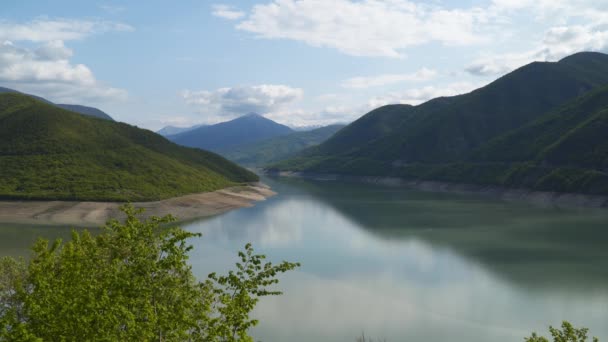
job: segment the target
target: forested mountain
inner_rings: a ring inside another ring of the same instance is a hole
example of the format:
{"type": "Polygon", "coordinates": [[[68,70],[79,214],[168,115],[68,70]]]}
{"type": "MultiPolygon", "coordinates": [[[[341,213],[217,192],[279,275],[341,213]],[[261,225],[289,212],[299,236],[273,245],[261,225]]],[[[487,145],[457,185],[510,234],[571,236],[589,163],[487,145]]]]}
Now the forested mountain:
{"type": "Polygon", "coordinates": [[[0,187],[0,198],[13,199],[51,199],[76,200],[133,201],[156,200],[191,193],[215,190],[235,184],[258,180],[257,176],[213,153],[179,146],[152,132],[126,124],[84,116],[19,93],[0,93],[0,173],[2,180],[0,187]]]}
{"type": "Polygon", "coordinates": [[[604,86],[608,85],[608,55],[597,53],[579,53],[556,62],[535,62],[518,69],[485,86],[470,93],[458,96],[434,99],[418,106],[394,105],[378,108],[343,129],[323,144],[304,151],[294,158],[273,166],[274,169],[357,175],[397,176],[406,178],[499,185],[569,192],[608,193],[608,188],[601,186],[605,181],[608,130],[604,120],[608,91],[604,86]]]}
{"type": "MultiPolygon", "coordinates": [[[[41,97],[29,94],[24,94],[46,103],[54,105],[58,107],[78,113],[84,115],[100,118],[112,121],[114,121],[112,117],[106,113],[97,108],[80,105],[68,104],[55,104],[41,97]]],[[[21,92],[8,88],[0,87],[0,93],[18,93],[23,94],[21,92]]]]}

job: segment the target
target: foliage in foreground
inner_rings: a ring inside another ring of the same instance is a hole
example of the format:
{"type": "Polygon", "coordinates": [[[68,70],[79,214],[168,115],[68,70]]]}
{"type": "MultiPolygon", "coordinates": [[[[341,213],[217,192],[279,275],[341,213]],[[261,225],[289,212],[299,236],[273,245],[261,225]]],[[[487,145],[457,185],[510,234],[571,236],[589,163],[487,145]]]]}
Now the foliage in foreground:
{"type": "MultiPolygon", "coordinates": [[[[588,342],[588,328],[574,328],[571,323],[564,321],[562,324],[561,331],[559,328],[549,327],[553,342],[588,342]]],[[[538,334],[533,332],[530,337],[524,338],[525,342],[551,342],[548,338],[536,335],[538,334]]],[[[382,342],[380,341],[386,342],[386,339],[382,340],[375,340],[366,336],[363,332],[360,337],[356,338],[355,342],[375,342],[373,341],[382,342]]],[[[593,342],[599,342],[598,338],[593,338],[593,342]]]]}
{"type": "Polygon", "coordinates": [[[101,234],[94,236],[87,232],[73,232],[71,241],[65,243],[40,240],[33,247],[33,257],[27,262],[10,258],[0,259],[0,341],[89,341],[93,340],[114,341],[253,341],[246,331],[258,323],[250,315],[260,297],[282,294],[271,287],[278,283],[277,275],[296,268],[299,264],[286,262],[276,265],[264,262],[264,256],[255,254],[249,243],[239,255],[240,259],[236,269],[223,276],[212,274],[203,283],[196,280],[188,263],[188,252],[192,249],[187,240],[200,235],[177,228],[168,228],[161,226],[174,220],[170,216],[142,221],[137,217],[143,211],[124,205],[123,210],[127,217],[124,224],[112,219],[103,229],[101,234]]]}
{"type": "MultiPolygon", "coordinates": [[[[586,342],[588,339],[588,328],[576,328],[572,326],[569,322],[563,321],[561,329],[552,327],[552,325],[549,329],[554,342],[586,342]]],[[[526,342],[549,342],[550,340],[545,337],[539,336],[534,332],[531,337],[525,339],[526,342]]],[[[592,342],[599,342],[599,340],[594,337],[592,342]]]]}

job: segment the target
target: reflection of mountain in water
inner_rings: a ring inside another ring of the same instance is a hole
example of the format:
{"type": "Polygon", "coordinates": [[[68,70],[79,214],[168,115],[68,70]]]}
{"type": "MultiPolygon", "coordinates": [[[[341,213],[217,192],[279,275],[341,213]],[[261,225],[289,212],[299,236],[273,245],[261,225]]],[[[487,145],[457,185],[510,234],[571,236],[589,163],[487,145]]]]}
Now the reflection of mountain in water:
{"type": "Polygon", "coordinates": [[[370,233],[382,239],[396,241],[414,239],[425,241],[436,247],[449,248],[455,252],[483,265],[492,272],[519,285],[532,287],[543,286],[544,290],[553,287],[564,287],[605,288],[608,278],[608,212],[600,210],[540,208],[523,203],[509,203],[481,197],[411,191],[370,185],[311,181],[299,179],[281,179],[280,183],[271,182],[274,190],[283,193],[303,192],[330,206],[370,233]]]}

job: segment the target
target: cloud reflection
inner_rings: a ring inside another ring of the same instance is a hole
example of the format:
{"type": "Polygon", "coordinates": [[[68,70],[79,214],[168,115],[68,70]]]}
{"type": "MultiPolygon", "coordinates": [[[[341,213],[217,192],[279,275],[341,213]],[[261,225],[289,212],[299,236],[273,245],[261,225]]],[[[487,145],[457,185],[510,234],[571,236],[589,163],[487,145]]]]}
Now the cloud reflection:
{"type": "MultiPolygon", "coordinates": [[[[583,213],[558,213],[505,203],[409,193],[399,190],[360,186],[279,182],[272,185],[281,195],[253,207],[236,211],[188,227],[206,234],[197,246],[192,259],[198,274],[224,269],[233,263],[236,250],[249,241],[272,260],[300,261],[304,266],[298,271],[283,278],[281,286],[286,295],[264,300],[255,312],[262,325],[253,332],[262,341],[352,341],[360,333],[393,341],[518,341],[532,331],[546,330],[546,324],[558,324],[563,318],[590,327],[595,335],[604,339],[608,337],[608,290],[602,274],[593,277],[589,270],[602,269],[604,252],[591,246],[585,237],[571,237],[571,222],[577,222],[576,232],[585,236],[594,232],[602,217],[583,213]],[[581,269],[582,278],[569,279],[573,269],[581,269]],[[590,264],[590,269],[582,268],[579,263],[590,264]],[[572,257],[576,251],[581,258],[572,257]],[[552,227],[553,235],[546,234],[552,227]]],[[[604,236],[595,234],[596,239],[602,240],[604,236]]]]}

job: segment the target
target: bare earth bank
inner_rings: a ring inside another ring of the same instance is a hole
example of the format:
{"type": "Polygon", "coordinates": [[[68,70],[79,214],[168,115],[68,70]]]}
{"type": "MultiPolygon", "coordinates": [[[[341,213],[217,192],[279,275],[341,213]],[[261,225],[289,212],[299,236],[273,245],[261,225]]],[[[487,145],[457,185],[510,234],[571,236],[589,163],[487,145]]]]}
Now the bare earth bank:
{"type": "MultiPolygon", "coordinates": [[[[110,202],[82,202],[60,201],[0,201],[0,223],[89,227],[100,226],[111,218],[123,218],[119,208],[124,203],[110,202]]],[[[211,192],[194,194],[153,202],[134,202],[133,206],[147,209],[144,216],[162,216],[170,214],[177,217],[179,221],[186,221],[215,215],[239,208],[252,206],[255,202],[264,200],[276,194],[266,185],[262,183],[255,183],[247,185],[238,186],[211,192]]]]}
{"type": "Polygon", "coordinates": [[[326,181],[334,181],[338,180],[369,183],[390,186],[401,186],[424,191],[437,192],[446,192],[468,194],[479,194],[510,201],[523,201],[543,206],[568,207],[608,208],[608,196],[601,196],[571,193],[564,193],[535,191],[527,189],[515,189],[496,186],[485,186],[470,184],[452,183],[432,181],[413,181],[399,178],[389,177],[357,176],[351,176],[332,174],[322,174],[302,172],[267,172],[268,175],[274,176],[303,178],[326,181]]]}

